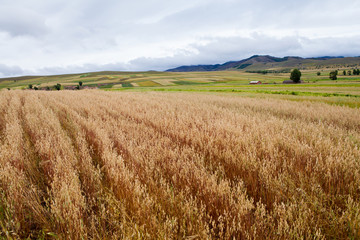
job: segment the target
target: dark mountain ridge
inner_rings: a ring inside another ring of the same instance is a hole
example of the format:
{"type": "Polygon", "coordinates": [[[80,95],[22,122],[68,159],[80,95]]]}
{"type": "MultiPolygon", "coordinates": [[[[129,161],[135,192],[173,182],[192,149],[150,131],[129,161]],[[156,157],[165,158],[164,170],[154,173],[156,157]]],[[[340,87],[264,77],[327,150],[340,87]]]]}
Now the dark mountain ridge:
{"type": "Polygon", "coordinates": [[[335,57],[327,56],[311,58],[304,58],[296,56],[288,56],[280,58],[268,55],[254,55],[254,56],[238,61],[230,61],[222,64],[206,65],[200,65],[182,66],[175,68],[167,70],[169,72],[182,72],[205,71],[239,70],[278,70],[295,68],[308,69],[313,69],[327,67],[352,67],[360,65],[360,57],[349,57],[337,56],[335,57]]]}

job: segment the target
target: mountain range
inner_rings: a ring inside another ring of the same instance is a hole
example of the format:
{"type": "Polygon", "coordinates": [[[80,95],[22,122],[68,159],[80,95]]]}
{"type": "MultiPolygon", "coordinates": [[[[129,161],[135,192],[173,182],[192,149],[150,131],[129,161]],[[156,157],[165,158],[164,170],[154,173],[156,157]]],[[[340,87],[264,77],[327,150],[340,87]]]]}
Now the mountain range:
{"type": "Polygon", "coordinates": [[[294,68],[305,69],[312,69],[335,68],[352,68],[360,66],[360,57],[342,57],[344,56],[332,57],[328,56],[313,58],[305,58],[294,56],[287,56],[282,58],[266,55],[254,55],[252,57],[238,61],[230,61],[222,64],[208,65],[200,65],[182,66],[175,68],[167,70],[169,72],[183,72],[206,71],[213,71],[236,70],[254,71],[269,70],[278,70],[283,71],[290,70],[294,68]]]}

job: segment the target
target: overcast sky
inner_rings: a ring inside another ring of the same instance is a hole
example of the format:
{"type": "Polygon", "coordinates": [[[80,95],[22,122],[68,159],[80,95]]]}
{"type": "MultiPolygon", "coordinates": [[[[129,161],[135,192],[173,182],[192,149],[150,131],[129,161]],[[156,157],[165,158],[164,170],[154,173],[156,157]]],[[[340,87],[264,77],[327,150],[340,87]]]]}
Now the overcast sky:
{"type": "Polygon", "coordinates": [[[267,54],[279,57],[288,56],[314,57],[321,56],[360,56],[360,0],[195,0],[28,0],[0,0],[0,77],[33,74],[53,74],[108,70],[164,70],[182,65],[223,63],[232,60],[240,60],[256,54],[267,54]]]}

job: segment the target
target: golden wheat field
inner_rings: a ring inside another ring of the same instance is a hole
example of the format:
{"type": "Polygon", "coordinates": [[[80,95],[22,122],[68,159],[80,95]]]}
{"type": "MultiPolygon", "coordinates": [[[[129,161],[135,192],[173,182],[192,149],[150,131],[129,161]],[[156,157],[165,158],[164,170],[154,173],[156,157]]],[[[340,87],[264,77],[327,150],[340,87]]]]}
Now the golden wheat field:
{"type": "Polygon", "coordinates": [[[42,91],[1,91],[0,99],[0,238],[77,239],[301,239],[360,239],[360,110],[320,103],[298,102],[276,99],[258,99],[235,96],[193,93],[72,91],[46,92],[42,91]]]}

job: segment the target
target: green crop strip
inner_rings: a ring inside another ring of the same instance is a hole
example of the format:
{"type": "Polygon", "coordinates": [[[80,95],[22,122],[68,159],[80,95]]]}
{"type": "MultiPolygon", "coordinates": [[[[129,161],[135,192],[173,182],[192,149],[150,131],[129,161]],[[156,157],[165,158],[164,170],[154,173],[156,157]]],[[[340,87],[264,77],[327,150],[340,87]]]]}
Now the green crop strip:
{"type": "Polygon", "coordinates": [[[309,96],[330,97],[349,97],[360,98],[360,95],[349,94],[331,93],[324,93],[310,92],[290,91],[287,90],[283,91],[258,90],[250,90],[230,89],[211,89],[207,90],[203,89],[177,89],[171,88],[167,89],[163,88],[158,88],[156,89],[150,89],[153,91],[176,91],[197,92],[239,92],[256,93],[273,94],[288,95],[309,96]]]}

